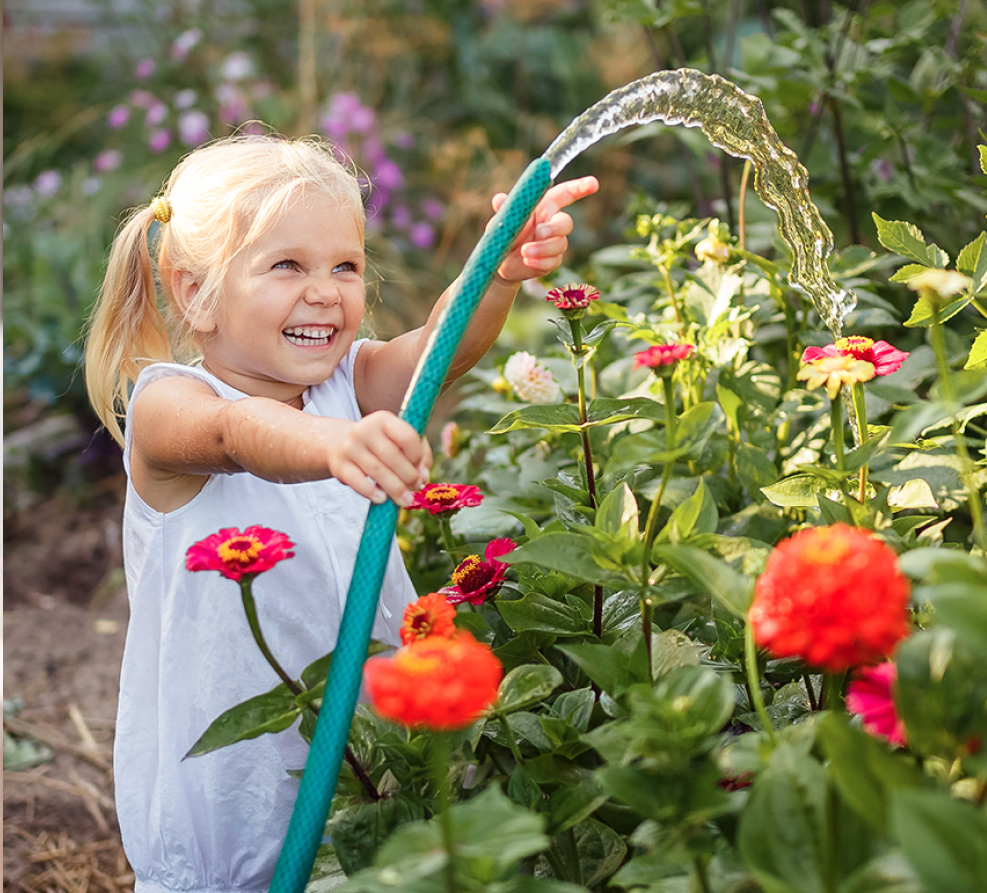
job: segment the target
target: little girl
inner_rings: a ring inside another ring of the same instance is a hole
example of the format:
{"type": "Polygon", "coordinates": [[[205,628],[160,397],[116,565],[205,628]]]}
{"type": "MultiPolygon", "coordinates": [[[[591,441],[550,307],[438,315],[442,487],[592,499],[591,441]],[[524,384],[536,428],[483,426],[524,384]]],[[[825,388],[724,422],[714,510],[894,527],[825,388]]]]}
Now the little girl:
{"type": "MultiPolygon", "coordinates": [[[[129,486],[124,511],[124,550],[131,614],[123,663],[114,756],[118,816],[127,855],[136,873],[136,892],[267,890],[297,794],[297,782],[287,772],[303,768],[307,749],[295,730],[266,735],[197,758],[181,759],[210,723],[226,709],[279,683],[257,648],[239,611],[235,587],[219,575],[185,571],[187,547],[222,528],[257,524],[283,531],[295,542],[295,557],[266,572],[254,585],[260,620],[271,648],[291,675],[333,648],[369,500],[406,504],[426,480],[432,458],[427,442],[395,415],[448,293],[439,299],[424,326],[387,342],[355,339],[364,314],[364,214],[358,180],[318,141],[242,136],[197,149],[181,162],[150,206],[135,210],[116,236],[86,347],[86,382],[95,411],[123,448],[129,486]],[[156,220],[156,263],[151,260],[147,237],[156,220]]],[[[471,368],[496,340],[523,279],[547,274],[560,264],[573,222],[561,209],[598,188],[590,176],[549,189],[502,265],[476,313],[450,368],[450,381],[471,368]]],[[[404,606],[416,597],[393,542],[374,626],[374,637],[396,644],[404,606]]]]}

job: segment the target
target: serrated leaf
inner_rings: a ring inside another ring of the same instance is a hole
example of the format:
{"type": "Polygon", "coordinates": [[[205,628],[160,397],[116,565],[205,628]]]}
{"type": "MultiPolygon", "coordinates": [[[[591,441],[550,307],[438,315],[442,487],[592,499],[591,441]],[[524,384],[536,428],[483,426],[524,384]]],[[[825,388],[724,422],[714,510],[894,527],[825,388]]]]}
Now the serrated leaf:
{"type": "Polygon", "coordinates": [[[884,247],[906,258],[927,266],[945,268],[949,263],[950,257],[935,244],[927,244],[921,231],[911,223],[904,221],[887,221],[872,213],[876,226],[879,240],[884,247]]]}
{"type": "MultiPolygon", "coordinates": [[[[919,297],[914,306],[910,318],[903,323],[907,327],[930,327],[933,323],[933,303],[924,297],[919,297]]],[[[950,319],[966,307],[973,299],[972,294],[956,296],[939,304],[939,321],[944,322],[950,319]]]]}
{"type": "Polygon", "coordinates": [[[906,282],[915,276],[928,270],[929,266],[918,264],[907,264],[900,268],[890,277],[889,281],[896,282],[906,282]]]}
{"type": "Polygon", "coordinates": [[[251,698],[229,709],[215,719],[184,757],[200,756],[239,741],[255,738],[262,734],[282,731],[292,725],[302,711],[295,701],[295,697],[283,683],[266,693],[251,698]]]}
{"type": "Polygon", "coordinates": [[[975,295],[982,290],[987,280],[987,232],[981,232],[978,237],[963,248],[957,258],[956,266],[959,271],[971,277],[972,281],[971,292],[975,295]]]}
{"type": "Polygon", "coordinates": [[[964,366],[964,369],[973,370],[987,369],[987,329],[978,334],[973,343],[970,353],[964,366]]]}
{"type": "Polygon", "coordinates": [[[983,173],[987,174],[987,146],[980,145],[978,147],[980,162],[981,169],[983,173]]]}

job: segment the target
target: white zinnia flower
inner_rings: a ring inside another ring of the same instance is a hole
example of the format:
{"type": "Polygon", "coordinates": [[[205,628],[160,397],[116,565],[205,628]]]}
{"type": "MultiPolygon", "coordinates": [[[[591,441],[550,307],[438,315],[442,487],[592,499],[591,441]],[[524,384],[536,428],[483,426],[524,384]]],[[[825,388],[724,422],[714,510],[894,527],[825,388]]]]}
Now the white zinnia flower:
{"type": "Polygon", "coordinates": [[[507,361],[503,373],[505,379],[511,386],[520,399],[535,404],[544,404],[556,402],[561,394],[560,388],[548,369],[538,363],[534,356],[524,351],[513,354],[507,361]]]}

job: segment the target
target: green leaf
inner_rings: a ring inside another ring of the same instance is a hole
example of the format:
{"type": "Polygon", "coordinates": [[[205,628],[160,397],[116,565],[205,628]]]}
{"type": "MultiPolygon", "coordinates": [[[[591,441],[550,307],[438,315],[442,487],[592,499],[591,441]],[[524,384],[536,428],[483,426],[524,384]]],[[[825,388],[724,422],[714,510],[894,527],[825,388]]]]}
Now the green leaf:
{"type": "MultiPolygon", "coordinates": [[[[933,324],[934,312],[933,304],[925,297],[919,297],[914,306],[910,318],[903,323],[908,327],[929,327],[933,324]]],[[[971,294],[953,296],[948,300],[939,304],[939,316],[940,322],[945,322],[954,316],[970,304],[973,299],[971,294]]]]}
{"type": "Polygon", "coordinates": [[[987,330],[980,332],[977,336],[974,341],[969,355],[963,369],[980,370],[987,369],[987,330]]]}
{"type": "Polygon", "coordinates": [[[542,405],[530,405],[509,413],[498,421],[487,433],[492,434],[502,434],[512,431],[530,428],[539,428],[559,432],[578,432],[580,428],[578,407],[569,403],[542,405]]]}
{"type": "Polygon", "coordinates": [[[554,666],[544,664],[518,666],[509,672],[501,682],[496,703],[498,711],[506,713],[522,709],[547,698],[563,681],[562,675],[554,666]]]}
{"type": "Polygon", "coordinates": [[[740,483],[759,503],[763,494],[763,488],[771,485],[777,478],[778,470],[774,463],[763,449],[748,442],[744,441],[739,444],[736,457],[737,471],[740,483]]]}
{"type": "Polygon", "coordinates": [[[634,531],[638,531],[638,506],[632,491],[626,483],[622,483],[607,494],[600,503],[596,513],[595,526],[599,529],[611,534],[616,534],[626,525],[630,525],[634,531]]]}
{"type": "Polygon", "coordinates": [[[740,819],[737,841],[741,855],[767,893],[827,893],[834,888],[828,883],[830,830],[827,823],[825,770],[818,762],[789,744],[782,744],[773,752],[768,766],[757,780],[740,819]]]}
{"type": "Polygon", "coordinates": [[[574,785],[563,785],[550,797],[548,833],[554,836],[586,819],[609,799],[609,795],[591,778],[587,778],[574,785]]]}
{"type": "Polygon", "coordinates": [[[290,727],[303,711],[295,702],[295,697],[283,683],[266,693],[249,699],[229,709],[215,719],[187,753],[184,758],[202,755],[242,740],[252,739],[266,733],[279,732],[290,727]]]}
{"type": "Polygon", "coordinates": [[[915,868],[927,893],[982,893],[987,872],[987,816],[971,804],[954,799],[944,792],[919,790],[902,790],[894,793],[891,806],[892,823],[905,855],[915,868]]]}
{"type": "Polygon", "coordinates": [[[828,758],[830,775],[844,800],[875,828],[886,834],[889,830],[889,803],[892,791],[903,788],[917,788],[923,784],[922,776],[911,761],[891,749],[884,742],[861,730],[850,725],[846,716],[828,712],[817,725],[817,740],[828,758]]]}
{"type": "Polygon", "coordinates": [[[981,169],[983,173],[987,174],[987,146],[979,145],[978,148],[981,169]]]}
{"type": "Polygon", "coordinates": [[[588,643],[575,645],[560,645],[556,648],[569,657],[585,672],[589,679],[613,697],[618,697],[634,684],[648,681],[647,668],[644,660],[638,661],[636,652],[628,653],[610,645],[588,643]]]}
{"type": "Polygon", "coordinates": [[[920,264],[906,264],[900,268],[890,277],[889,281],[898,282],[907,282],[914,277],[921,273],[925,272],[930,267],[920,264]]]}
{"type": "Polygon", "coordinates": [[[959,271],[967,275],[972,279],[971,291],[974,295],[981,291],[987,281],[987,232],[981,232],[978,237],[963,248],[957,258],[956,266],[959,271]]]}
{"type": "Polygon", "coordinates": [[[581,878],[585,887],[591,888],[611,875],[620,867],[627,852],[627,847],[622,835],[605,824],[592,818],[588,818],[575,827],[575,851],[578,855],[581,878]]]}
{"type": "Polygon", "coordinates": [[[817,506],[817,495],[826,493],[831,488],[827,482],[812,474],[797,474],[783,479],[768,487],[762,487],[761,491],[772,504],[781,507],[792,507],[809,508],[817,506]]]}
{"type": "MultiPolygon", "coordinates": [[[[552,531],[530,540],[511,552],[504,555],[500,560],[510,564],[529,563],[566,574],[576,579],[595,584],[617,586],[626,584],[627,580],[622,576],[601,567],[593,558],[593,544],[591,535],[567,531],[552,531]]],[[[502,606],[511,602],[500,602],[502,606]]]]}
{"type": "Polygon", "coordinates": [[[879,241],[887,249],[926,266],[937,267],[946,267],[949,263],[949,256],[934,244],[927,244],[921,231],[911,223],[903,221],[887,221],[872,213],[877,229],[879,241]]]}
{"type": "Polygon", "coordinates": [[[516,632],[533,631],[549,633],[559,636],[572,636],[588,632],[586,625],[571,607],[532,590],[521,599],[512,601],[498,600],[497,608],[505,623],[516,632]]]}
{"type": "Polygon", "coordinates": [[[666,564],[683,576],[690,580],[713,597],[730,612],[741,617],[746,616],[753,593],[753,580],[735,570],[724,561],[697,548],[684,545],[661,545],[654,549],[653,556],[656,560],[666,564]]]}
{"type": "Polygon", "coordinates": [[[714,498],[703,480],[699,479],[695,492],[676,507],[665,529],[673,542],[677,542],[688,539],[695,534],[715,533],[718,520],[718,512],[714,498]]]}

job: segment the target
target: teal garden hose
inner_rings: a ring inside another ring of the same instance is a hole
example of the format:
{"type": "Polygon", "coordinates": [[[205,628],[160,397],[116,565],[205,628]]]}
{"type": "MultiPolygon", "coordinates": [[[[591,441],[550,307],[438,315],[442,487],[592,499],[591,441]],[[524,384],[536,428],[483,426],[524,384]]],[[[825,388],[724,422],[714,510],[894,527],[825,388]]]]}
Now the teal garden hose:
{"type": "MultiPolygon", "coordinates": [[[[385,566],[396,525],[398,508],[392,501],[370,506],[355,565],[321,706],[294,809],[273,878],[271,893],[301,893],[308,880],[324,831],[360,689],[362,674],[385,566]]],[[[550,162],[543,157],[532,162],[521,176],[471,254],[430,339],[399,414],[422,435],[454,355],[475,310],[509,248],[535,206],[551,184],[550,162]]]]}

